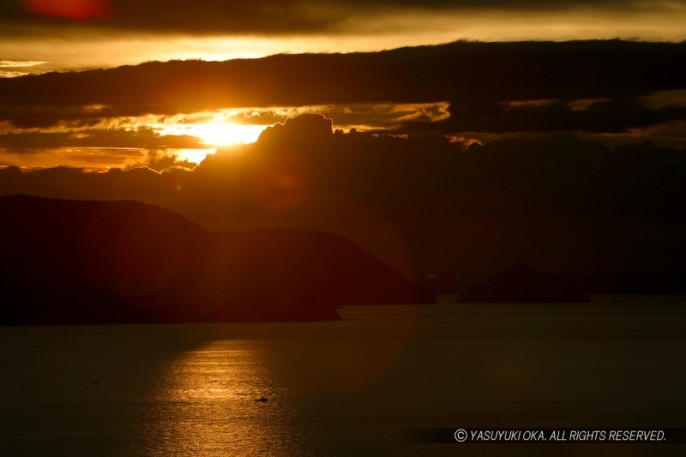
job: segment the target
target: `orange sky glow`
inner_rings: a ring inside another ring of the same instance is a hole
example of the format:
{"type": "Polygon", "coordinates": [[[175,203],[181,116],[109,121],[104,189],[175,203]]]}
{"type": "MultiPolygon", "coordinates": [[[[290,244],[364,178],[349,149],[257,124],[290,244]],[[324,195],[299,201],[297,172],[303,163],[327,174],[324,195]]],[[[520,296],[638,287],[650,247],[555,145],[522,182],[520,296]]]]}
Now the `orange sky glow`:
{"type": "MultiPolygon", "coordinates": [[[[234,59],[257,59],[278,54],[375,52],[411,46],[434,45],[458,40],[492,42],[619,39],[676,43],[686,39],[686,1],[608,1],[602,2],[556,0],[545,4],[532,0],[515,3],[504,0],[446,2],[437,0],[427,2],[387,0],[378,4],[361,5],[353,0],[285,2],[259,0],[228,5],[216,2],[106,0],[11,0],[0,7],[0,80],[57,72],[106,69],[152,61],[166,62],[170,60],[219,62],[234,59]]],[[[332,103],[314,106],[307,103],[288,105],[267,101],[258,109],[227,104],[193,112],[188,109],[139,107],[140,115],[108,114],[113,108],[106,103],[92,103],[92,113],[79,121],[68,118],[54,125],[31,124],[0,118],[0,134],[5,136],[0,145],[0,165],[43,166],[131,167],[146,163],[151,150],[178,157],[180,162],[196,164],[219,147],[254,143],[266,127],[307,111],[331,116],[337,129],[387,131],[420,120],[436,123],[449,120],[449,97],[435,97],[423,105],[424,100],[359,99],[356,103],[338,103],[332,90],[332,103]],[[42,140],[30,142],[29,135],[43,136],[42,140]],[[126,143],[126,135],[137,137],[135,142],[126,143]]],[[[505,100],[513,109],[525,109],[537,100],[505,100]]],[[[181,98],[197,90],[190,80],[177,88],[181,98]]],[[[450,136],[476,140],[478,136],[452,131],[450,136]]],[[[53,108],[89,110],[75,102],[73,106],[53,108]]],[[[9,108],[13,116],[24,116],[22,109],[9,108]]],[[[569,99],[564,101],[572,108],[583,101],[569,99]]],[[[627,129],[623,134],[640,135],[643,131],[627,129]]],[[[559,102],[552,97],[542,105],[559,102]]],[[[278,82],[279,74],[267,75],[278,82]]],[[[198,97],[213,98],[208,92],[198,97]]],[[[236,89],[220,88],[227,93],[236,89]]]]}

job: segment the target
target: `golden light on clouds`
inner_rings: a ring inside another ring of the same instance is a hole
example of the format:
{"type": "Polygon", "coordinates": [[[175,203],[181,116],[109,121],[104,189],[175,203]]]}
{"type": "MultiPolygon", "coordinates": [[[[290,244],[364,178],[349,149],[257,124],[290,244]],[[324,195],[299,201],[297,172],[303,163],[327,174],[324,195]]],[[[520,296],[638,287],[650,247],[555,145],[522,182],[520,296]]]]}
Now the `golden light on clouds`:
{"type": "Polygon", "coordinates": [[[32,72],[40,72],[40,67],[47,63],[43,61],[2,60],[0,61],[0,78],[12,78],[26,75],[32,72]]]}
{"type": "Polygon", "coordinates": [[[86,147],[64,147],[45,149],[19,154],[0,148],[0,166],[17,166],[26,170],[48,168],[61,166],[78,168],[82,168],[87,171],[105,171],[112,168],[120,168],[124,169],[148,165],[145,152],[135,148],[108,148],[86,147]]]}
{"type": "Polygon", "coordinates": [[[363,17],[355,16],[332,30],[306,34],[274,35],[211,35],[195,36],[179,34],[157,35],[131,31],[120,31],[113,33],[76,28],[62,30],[53,37],[47,36],[20,35],[0,40],[0,57],[49,62],[25,72],[42,72],[54,70],[112,67],[150,61],[184,60],[193,59],[220,61],[241,58],[257,58],[280,53],[359,52],[370,52],[400,47],[451,42],[460,39],[486,41],[611,39],[617,38],[659,41],[686,41],[686,7],[682,4],[664,2],[659,9],[628,9],[624,11],[610,11],[579,8],[561,11],[499,11],[489,10],[459,11],[401,10],[382,16],[373,14],[363,17]]]}
{"type": "MultiPolygon", "coordinates": [[[[150,115],[127,117],[105,118],[94,124],[79,125],[79,123],[62,122],[50,127],[18,129],[8,122],[0,122],[0,134],[7,137],[35,135],[60,138],[56,143],[27,142],[17,148],[3,147],[0,142],[0,167],[11,165],[29,169],[62,166],[85,168],[91,170],[106,170],[112,168],[129,168],[145,166],[160,170],[176,166],[187,167],[201,163],[207,155],[216,153],[216,148],[253,143],[270,124],[252,124],[241,122],[238,118],[259,120],[260,115],[248,109],[244,110],[222,110],[214,112],[203,112],[170,116],[150,115]],[[88,146],[66,146],[77,144],[88,146]]],[[[97,111],[103,107],[94,105],[87,108],[97,111]]]]}
{"type": "Polygon", "coordinates": [[[31,67],[44,64],[47,62],[39,61],[22,61],[4,60],[0,60],[0,68],[14,68],[31,67]]]}
{"type": "Polygon", "coordinates": [[[365,103],[356,104],[227,109],[170,115],[150,114],[138,116],[120,116],[108,117],[109,106],[99,104],[85,105],[80,108],[87,116],[94,115],[93,121],[63,120],[46,127],[18,127],[7,121],[0,121],[0,167],[10,165],[28,169],[50,167],[59,165],[97,170],[116,168],[127,169],[144,166],[160,171],[175,167],[192,168],[219,149],[236,146],[235,151],[241,150],[240,146],[256,142],[263,131],[271,126],[306,113],[316,113],[335,119],[334,129],[365,131],[385,131],[400,128],[407,122],[422,121],[436,122],[449,119],[448,102],[409,104],[365,103]]]}

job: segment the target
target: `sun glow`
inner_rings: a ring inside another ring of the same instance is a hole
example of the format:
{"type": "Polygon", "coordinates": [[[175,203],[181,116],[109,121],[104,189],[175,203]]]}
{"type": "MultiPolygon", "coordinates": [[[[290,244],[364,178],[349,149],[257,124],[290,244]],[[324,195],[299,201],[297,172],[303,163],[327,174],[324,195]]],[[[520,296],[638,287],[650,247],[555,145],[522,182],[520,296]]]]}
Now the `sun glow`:
{"type": "Polygon", "coordinates": [[[184,123],[180,122],[166,125],[157,131],[162,135],[185,135],[198,138],[208,148],[198,149],[183,149],[176,152],[178,159],[198,164],[202,162],[206,156],[215,153],[218,147],[234,146],[245,144],[254,143],[262,132],[267,126],[263,125],[243,124],[226,121],[222,119],[212,119],[205,122],[194,122],[184,123]]]}
{"type": "Polygon", "coordinates": [[[212,146],[224,146],[254,143],[266,126],[229,123],[217,123],[209,122],[190,125],[186,134],[199,137],[205,144],[212,146]]]}
{"type": "Polygon", "coordinates": [[[174,151],[177,160],[184,161],[195,164],[199,164],[209,155],[213,154],[217,151],[213,149],[182,149],[174,151]]]}
{"type": "Polygon", "coordinates": [[[159,132],[163,135],[187,135],[197,137],[206,145],[212,147],[226,146],[252,143],[258,140],[260,133],[267,127],[263,125],[243,124],[213,120],[205,122],[191,123],[185,124],[179,123],[166,126],[159,132]]]}

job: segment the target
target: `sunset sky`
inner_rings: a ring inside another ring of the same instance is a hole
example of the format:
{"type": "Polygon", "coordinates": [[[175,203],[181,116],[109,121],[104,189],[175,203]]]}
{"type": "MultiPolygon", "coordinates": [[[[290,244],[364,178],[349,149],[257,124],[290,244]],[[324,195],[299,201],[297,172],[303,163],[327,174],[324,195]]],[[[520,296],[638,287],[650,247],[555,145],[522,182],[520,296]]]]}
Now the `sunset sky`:
{"type": "Polygon", "coordinates": [[[506,121],[514,112],[559,109],[560,121],[543,129],[586,132],[616,143],[631,138],[653,137],[671,144],[683,144],[683,134],[675,122],[683,117],[683,83],[655,76],[684,55],[683,45],[659,48],[591,45],[576,49],[498,49],[469,47],[470,42],[612,39],[678,43],[686,38],[686,2],[648,0],[556,1],[450,1],[388,0],[374,3],[354,0],[307,1],[255,0],[248,1],[12,0],[0,4],[0,164],[29,168],[65,165],[95,169],[149,165],[157,161],[191,167],[218,147],[254,142],[265,127],[304,112],[319,112],[333,119],[335,128],[407,133],[433,123],[442,134],[467,141],[480,141],[494,133],[540,130],[539,125],[506,121]],[[490,112],[488,126],[473,117],[475,92],[485,96],[509,85],[509,90],[488,101],[502,112],[490,112]],[[585,125],[599,112],[637,111],[637,118],[605,128],[585,125]],[[419,48],[388,54],[380,51],[411,46],[447,43],[467,39],[464,47],[419,48]],[[651,60],[653,74],[632,78],[632,71],[642,58],[651,60]],[[563,54],[570,74],[542,75],[563,54]],[[261,59],[274,54],[346,53],[362,54],[261,59]],[[465,95],[467,121],[457,119],[451,105],[460,104],[465,95]],[[567,90],[576,83],[573,71],[584,71],[583,90],[567,90]],[[523,78],[540,78],[541,90],[525,89],[523,78]],[[489,65],[496,65],[502,81],[494,80],[489,65]],[[616,58],[618,71],[601,67],[616,58]],[[378,72],[389,71],[390,85],[380,79],[378,72]],[[211,64],[236,58],[251,59],[211,64]],[[52,71],[73,73],[47,75],[52,71]]]}
{"type": "MultiPolygon", "coordinates": [[[[450,453],[434,427],[523,426],[544,419],[546,424],[656,427],[686,421],[684,388],[686,277],[686,0],[0,0],[0,361],[0,418],[0,454],[14,455],[381,455],[450,453]],[[435,441],[407,440],[425,434],[435,441]]],[[[618,453],[654,454],[640,441],[616,447],[618,453]]],[[[601,444],[597,456],[612,451],[601,444]]]]}
{"type": "Polygon", "coordinates": [[[556,272],[634,271],[644,269],[683,269],[686,194],[686,1],[653,0],[461,0],[311,1],[13,0],[0,3],[0,195],[23,194],[72,199],[136,200],[173,210],[210,229],[289,227],[329,231],[350,239],[409,276],[438,278],[449,289],[523,261],[556,272]]]}

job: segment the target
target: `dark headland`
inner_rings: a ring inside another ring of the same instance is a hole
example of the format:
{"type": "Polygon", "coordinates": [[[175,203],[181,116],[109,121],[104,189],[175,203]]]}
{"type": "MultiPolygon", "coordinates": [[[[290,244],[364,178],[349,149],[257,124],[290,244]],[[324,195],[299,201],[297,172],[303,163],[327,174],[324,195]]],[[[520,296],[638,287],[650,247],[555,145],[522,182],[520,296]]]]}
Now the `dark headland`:
{"type": "Polygon", "coordinates": [[[23,196],[0,197],[0,285],[2,289],[0,324],[64,324],[173,322],[290,321],[338,319],[336,308],[346,305],[418,303],[434,303],[433,294],[408,281],[366,251],[338,236],[314,231],[269,229],[231,232],[210,232],[177,214],[157,207],[129,201],[116,202],[60,200],[23,196]]]}

